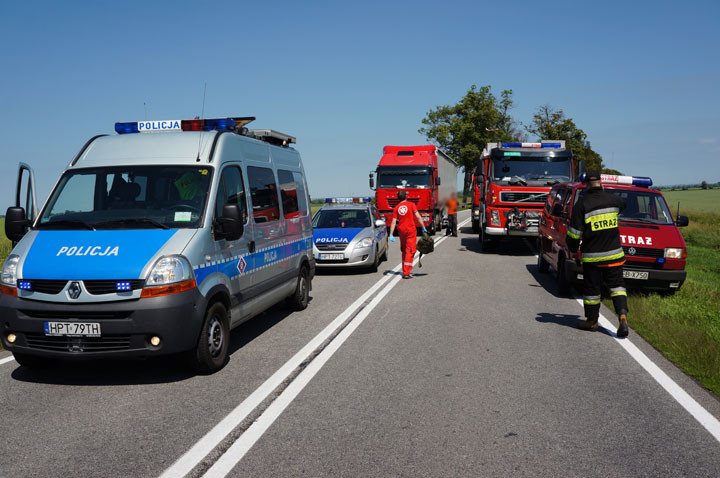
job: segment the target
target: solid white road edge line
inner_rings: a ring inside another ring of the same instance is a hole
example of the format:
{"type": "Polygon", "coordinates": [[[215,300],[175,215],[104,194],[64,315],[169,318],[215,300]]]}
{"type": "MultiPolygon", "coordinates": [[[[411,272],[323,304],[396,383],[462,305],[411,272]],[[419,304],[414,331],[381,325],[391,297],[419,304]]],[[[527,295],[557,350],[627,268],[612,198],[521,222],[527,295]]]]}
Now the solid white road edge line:
{"type": "Polygon", "coordinates": [[[14,361],[14,358],[11,354],[10,356],[0,359],[0,365],[2,365],[9,362],[14,361]]]}
{"type": "MultiPolygon", "coordinates": [[[[393,288],[401,280],[401,276],[396,276],[391,282],[376,295],[373,299],[322,351],[287,387],[268,407],[258,418],[213,465],[203,476],[203,478],[214,478],[225,477],[239,462],[297,396],[349,337],[362,323],[372,311],[393,288]]],[[[444,236],[435,242],[437,246],[448,236],[444,236]]],[[[417,264],[419,258],[415,258],[413,264],[417,264]]]]}
{"type": "MultiPolygon", "coordinates": [[[[184,454],[160,475],[160,478],[174,478],[187,475],[198,464],[223,440],[289,376],[324,342],[370,297],[382,286],[395,275],[387,273],[346,309],[290,359],[196,443],[184,454]]],[[[391,270],[393,274],[400,270],[401,263],[391,270]]],[[[461,223],[466,225],[469,219],[461,223]]],[[[440,244],[442,238],[435,243],[440,244]]]]}
{"type": "MultiPolygon", "coordinates": [[[[663,371],[635,345],[628,338],[618,338],[613,330],[617,330],[614,326],[605,316],[600,313],[599,324],[604,327],[615,340],[642,368],[646,370],[655,381],[663,388],[687,411],[718,441],[720,441],[720,421],[693,398],[663,371]]],[[[582,297],[574,296],[577,302],[584,308],[582,297]]],[[[535,254],[536,259],[539,254],[535,254]]]]}
{"type": "MultiPolygon", "coordinates": [[[[688,412],[718,441],[720,441],[720,421],[710,413],[692,397],[649,358],[634,344],[626,338],[618,338],[615,332],[616,328],[604,315],[600,314],[599,324],[606,329],[615,340],[641,367],[645,369],[658,384],[663,388],[688,412]]],[[[582,306],[583,302],[582,298],[574,296],[578,303],[582,306]]]]}

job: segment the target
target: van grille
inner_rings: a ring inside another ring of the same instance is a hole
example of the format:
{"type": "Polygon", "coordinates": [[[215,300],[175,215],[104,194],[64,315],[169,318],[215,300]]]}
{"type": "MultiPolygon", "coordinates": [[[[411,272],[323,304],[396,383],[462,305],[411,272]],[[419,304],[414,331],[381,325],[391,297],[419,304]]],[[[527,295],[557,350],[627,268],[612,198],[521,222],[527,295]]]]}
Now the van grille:
{"type": "Polygon", "coordinates": [[[32,279],[22,279],[25,281],[29,281],[31,285],[30,291],[47,294],[56,294],[63,290],[69,280],[54,280],[32,279]]]}
{"type": "Polygon", "coordinates": [[[655,262],[642,262],[636,261],[626,260],[625,264],[625,268],[634,269],[648,269],[652,270],[663,269],[663,264],[655,262]]]}
{"type": "Polygon", "coordinates": [[[547,201],[548,192],[515,192],[511,191],[509,192],[500,192],[500,201],[507,203],[526,203],[530,204],[532,203],[543,204],[547,201]]]}
{"type": "Polygon", "coordinates": [[[97,295],[115,293],[117,292],[117,282],[129,282],[131,290],[142,289],[144,284],[144,280],[131,280],[127,281],[113,280],[85,280],[83,283],[90,294],[97,295]]]}
{"type": "Polygon", "coordinates": [[[133,311],[111,311],[103,310],[99,307],[95,310],[74,310],[70,308],[63,310],[43,310],[19,309],[19,312],[30,318],[63,320],[76,319],[92,320],[111,319],[122,319],[130,317],[133,311]]]}
{"type": "Polygon", "coordinates": [[[56,351],[81,352],[102,352],[129,349],[131,340],[130,335],[111,335],[100,337],[60,337],[46,336],[40,333],[26,333],[25,336],[28,347],[38,349],[56,351]]]}
{"type": "Polygon", "coordinates": [[[631,257],[649,257],[658,258],[664,256],[664,249],[650,248],[630,246],[623,246],[623,250],[626,256],[631,257]],[[635,251],[634,255],[629,252],[632,247],[635,251]]]}

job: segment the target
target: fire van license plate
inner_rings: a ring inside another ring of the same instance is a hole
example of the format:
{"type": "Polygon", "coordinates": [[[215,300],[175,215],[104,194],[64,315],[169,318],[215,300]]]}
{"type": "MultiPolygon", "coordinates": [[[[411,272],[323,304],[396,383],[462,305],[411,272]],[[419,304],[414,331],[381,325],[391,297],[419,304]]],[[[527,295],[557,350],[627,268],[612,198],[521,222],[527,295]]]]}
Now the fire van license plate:
{"type": "Polygon", "coordinates": [[[100,323],[87,323],[65,322],[44,322],[44,331],[46,336],[73,336],[96,337],[100,337],[101,335],[100,323]]]}
{"type": "Polygon", "coordinates": [[[647,280],[649,277],[649,273],[647,272],[629,271],[625,270],[627,271],[623,271],[623,277],[627,279],[647,280]]]}
{"type": "Polygon", "coordinates": [[[320,260],[343,260],[344,258],[344,254],[320,254],[320,260]]]}

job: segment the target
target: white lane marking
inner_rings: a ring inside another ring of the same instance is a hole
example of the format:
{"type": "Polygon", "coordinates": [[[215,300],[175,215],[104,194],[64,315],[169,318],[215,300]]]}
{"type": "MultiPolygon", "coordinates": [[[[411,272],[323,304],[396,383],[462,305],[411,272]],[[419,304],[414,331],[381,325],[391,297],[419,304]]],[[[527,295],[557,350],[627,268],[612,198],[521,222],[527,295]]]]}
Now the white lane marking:
{"type": "MultiPolygon", "coordinates": [[[[172,478],[185,476],[196,466],[256,408],[324,342],[370,297],[395,274],[386,274],[352,304],[339,315],[324,329],[309,342],[251,394],[215,426],[172,465],[161,474],[159,478],[172,478]]],[[[391,272],[397,273],[401,267],[400,263],[391,272]]],[[[444,237],[435,243],[440,244],[444,237]]],[[[469,219],[461,223],[466,225],[469,219]]]]}
{"type": "MultiPolygon", "coordinates": [[[[252,447],[262,436],[333,355],[362,323],[372,311],[395,286],[401,280],[401,276],[397,276],[374,297],[368,306],[363,309],[284,390],[268,407],[258,418],[232,445],[213,465],[203,476],[203,478],[216,478],[225,477],[239,462],[252,447]]],[[[435,242],[437,246],[449,236],[443,236],[435,242]]],[[[418,264],[418,256],[413,260],[413,265],[418,264]]]]}
{"type": "MultiPolygon", "coordinates": [[[[615,340],[642,368],[646,370],[657,383],[663,388],[684,408],[718,441],[720,441],[720,421],[703,407],[661,369],[635,345],[627,338],[618,338],[615,332],[611,332],[616,327],[600,313],[599,324],[605,328],[615,340]]],[[[574,296],[577,302],[584,308],[582,297],[574,296]]],[[[535,254],[536,259],[539,254],[535,254]]]]}
{"type": "MultiPolygon", "coordinates": [[[[720,421],[710,413],[692,397],[679,385],[663,371],[633,343],[626,338],[618,338],[613,330],[617,329],[604,315],[600,314],[599,324],[606,329],[615,340],[642,368],[646,370],[657,383],[663,388],[688,412],[718,441],[720,441],[720,421]]],[[[574,297],[580,305],[583,305],[582,297],[574,297]]]]}
{"type": "Polygon", "coordinates": [[[2,365],[9,362],[14,361],[14,358],[11,354],[10,356],[0,359],[0,365],[2,365]]]}

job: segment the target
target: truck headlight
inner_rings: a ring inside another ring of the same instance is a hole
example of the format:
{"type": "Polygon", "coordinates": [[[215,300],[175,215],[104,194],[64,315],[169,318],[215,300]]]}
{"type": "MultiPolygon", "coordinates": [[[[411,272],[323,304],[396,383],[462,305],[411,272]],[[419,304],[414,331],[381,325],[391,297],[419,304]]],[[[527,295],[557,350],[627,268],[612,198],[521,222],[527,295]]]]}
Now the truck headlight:
{"type": "Polygon", "coordinates": [[[499,212],[498,210],[492,210],[491,213],[491,220],[490,224],[493,226],[499,226],[501,225],[500,221],[499,212]]]}
{"type": "Polygon", "coordinates": [[[356,248],[365,248],[370,247],[372,246],[374,242],[372,238],[365,238],[361,240],[356,244],[356,248]]]}
{"type": "Polygon", "coordinates": [[[193,276],[192,268],[189,262],[185,257],[179,255],[163,256],[158,259],[150,271],[145,282],[145,286],[152,286],[165,285],[192,280],[193,276]]]}
{"type": "Polygon", "coordinates": [[[683,248],[665,248],[664,253],[664,257],[667,258],[678,259],[682,259],[683,257],[683,248]]]}
{"type": "Polygon", "coordinates": [[[1,279],[2,283],[13,286],[17,286],[17,268],[19,260],[19,256],[14,254],[9,256],[5,262],[2,270],[1,279]]]}

